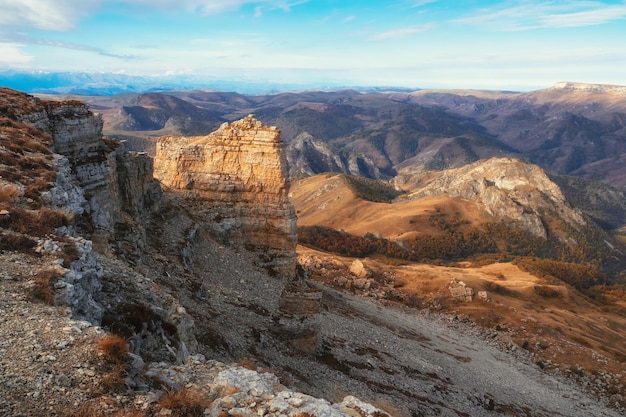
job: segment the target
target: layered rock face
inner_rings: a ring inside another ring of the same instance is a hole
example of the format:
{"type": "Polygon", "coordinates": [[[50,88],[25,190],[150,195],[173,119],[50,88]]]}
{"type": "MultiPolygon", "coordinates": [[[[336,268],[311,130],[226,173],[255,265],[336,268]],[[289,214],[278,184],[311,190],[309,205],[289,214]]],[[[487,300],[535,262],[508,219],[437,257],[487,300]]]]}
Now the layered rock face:
{"type": "Polygon", "coordinates": [[[159,139],[156,150],[155,175],[164,186],[177,191],[197,202],[200,212],[204,214],[207,224],[225,241],[243,245],[250,250],[259,253],[259,265],[265,267],[281,276],[295,276],[295,248],[297,239],[295,210],[288,199],[288,188],[286,162],[279,131],[274,127],[267,127],[251,115],[230,124],[225,123],[216,131],[207,136],[197,137],[165,136],[159,139]]]}
{"type": "Polygon", "coordinates": [[[576,227],[585,224],[582,216],[568,205],[559,187],[551,181],[542,169],[535,165],[524,163],[514,158],[494,158],[486,161],[482,160],[457,169],[447,170],[425,186],[411,194],[411,199],[426,196],[439,196],[443,195],[475,201],[480,208],[493,217],[510,219],[519,227],[528,231],[537,236],[546,238],[547,232],[542,221],[543,216],[549,213],[556,215],[570,225],[576,227]]]}
{"type": "Polygon", "coordinates": [[[152,177],[153,165],[151,158],[146,154],[126,151],[120,143],[104,140],[102,136],[103,123],[101,117],[92,113],[86,105],[77,101],[51,102],[40,102],[35,99],[36,108],[19,115],[18,119],[50,134],[54,140],[53,151],[67,159],[60,158],[56,163],[60,170],[61,178],[56,181],[65,183],[68,187],[56,187],[48,197],[51,202],[58,200],[77,215],[87,213],[95,233],[104,235],[106,240],[119,240],[120,236],[115,236],[115,231],[120,222],[126,222],[125,215],[129,215],[134,221],[155,211],[160,207],[161,193],[159,183],[152,177]],[[86,204],[82,207],[79,201],[69,202],[65,196],[74,192],[68,188],[74,181],[84,193],[86,204]],[[69,171],[63,167],[67,165],[71,167],[69,171]]]}
{"type": "MultiPolygon", "coordinates": [[[[57,230],[57,234],[76,248],[77,258],[64,268],[56,268],[62,278],[55,286],[55,302],[72,307],[73,315],[97,323],[103,314],[103,307],[96,299],[99,293],[104,272],[93,252],[117,252],[128,260],[139,259],[145,243],[144,219],[160,207],[161,195],[159,183],[152,176],[153,167],[151,158],[144,154],[126,152],[122,144],[102,138],[102,118],[92,113],[86,105],[77,101],[45,101],[7,89],[0,89],[0,115],[24,123],[24,129],[34,128],[51,137],[53,141],[51,161],[56,169],[56,178],[51,187],[41,194],[42,201],[48,206],[72,217],[74,222],[57,230]]],[[[62,247],[53,235],[40,240],[37,250],[43,254],[57,255],[62,247]]]]}

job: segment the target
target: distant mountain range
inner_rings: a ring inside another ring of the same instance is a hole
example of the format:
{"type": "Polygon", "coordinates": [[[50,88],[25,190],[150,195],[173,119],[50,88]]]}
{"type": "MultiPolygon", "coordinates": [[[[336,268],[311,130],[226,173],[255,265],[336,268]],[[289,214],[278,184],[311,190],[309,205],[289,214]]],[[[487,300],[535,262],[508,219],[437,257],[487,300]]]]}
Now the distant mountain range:
{"type": "MultiPolygon", "coordinates": [[[[181,74],[175,75],[147,76],[131,75],[120,73],[55,72],[37,71],[20,71],[9,70],[0,72],[0,86],[6,87],[30,93],[49,94],[66,94],[108,96],[130,92],[140,93],[189,90],[196,89],[207,89],[219,91],[234,91],[244,94],[270,94],[285,91],[299,91],[311,89],[324,90],[334,90],[348,87],[336,83],[318,82],[296,83],[280,82],[262,82],[237,78],[229,79],[220,78],[209,75],[189,75],[181,74]]],[[[362,91],[410,91],[415,89],[393,87],[350,87],[362,91]]]]}
{"type": "Polygon", "coordinates": [[[201,90],[178,92],[79,97],[91,105],[92,110],[103,114],[106,134],[132,140],[141,138],[143,147],[150,152],[146,138],[154,138],[164,134],[207,134],[225,121],[233,121],[253,112],[263,123],[279,127],[286,145],[291,177],[300,177],[331,171],[376,178],[389,178],[429,170],[452,168],[486,158],[507,156],[538,164],[553,175],[570,175],[603,182],[621,188],[626,187],[626,94],[623,87],[568,83],[560,83],[551,88],[523,93],[488,91],[421,90],[412,92],[309,91],[259,95],[249,95],[201,90]]]}

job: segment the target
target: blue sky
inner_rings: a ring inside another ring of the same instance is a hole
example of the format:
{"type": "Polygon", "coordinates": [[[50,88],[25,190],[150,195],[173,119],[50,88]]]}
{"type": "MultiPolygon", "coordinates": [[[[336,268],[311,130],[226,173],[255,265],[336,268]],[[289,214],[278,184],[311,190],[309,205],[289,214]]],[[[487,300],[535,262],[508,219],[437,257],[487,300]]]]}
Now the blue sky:
{"type": "Polygon", "coordinates": [[[525,90],[547,87],[559,81],[572,81],[626,85],[626,1],[593,1],[525,0],[521,1],[373,0],[36,0],[0,0],[0,68],[57,71],[113,72],[140,75],[186,74],[264,82],[318,83],[325,82],[346,85],[377,85],[428,88],[475,88],[525,90]]]}

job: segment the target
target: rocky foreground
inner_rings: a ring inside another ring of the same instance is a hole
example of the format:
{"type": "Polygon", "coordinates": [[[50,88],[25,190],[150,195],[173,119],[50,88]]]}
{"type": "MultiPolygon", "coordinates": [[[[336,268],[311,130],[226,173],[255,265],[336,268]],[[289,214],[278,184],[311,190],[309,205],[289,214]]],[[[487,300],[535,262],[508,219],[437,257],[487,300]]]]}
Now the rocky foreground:
{"type": "Polygon", "coordinates": [[[334,404],[296,391],[285,386],[276,375],[268,370],[257,371],[255,365],[249,361],[239,364],[228,364],[208,359],[202,354],[189,355],[183,362],[159,362],[145,363],[139,355],[128,353],[126,371],[115,381],[107,365],[107,352],[98,347],[100,341],[109,337],[104,329],[87,321],[72,319],[72,309],[33,301],[30,295],[36,278],[34,267],[46,265],[51,259],[43,259],[34,264],[32,257],[19,254],[0,254],[0,261],[0,412],[0,416],[55,416],[130,415],[134,416],[153,415],[166,416],[189,415],[182,411],[192,400],[203,406],[197,415],[216,416],[282,416],[311,415],[323,417],[360,416],[384,416],[382,411],[351,396],[346,396],[343,401],[334,404]],[[181,403],[164,403],[163,396],[171,391],[192,393],[181,403]]]}

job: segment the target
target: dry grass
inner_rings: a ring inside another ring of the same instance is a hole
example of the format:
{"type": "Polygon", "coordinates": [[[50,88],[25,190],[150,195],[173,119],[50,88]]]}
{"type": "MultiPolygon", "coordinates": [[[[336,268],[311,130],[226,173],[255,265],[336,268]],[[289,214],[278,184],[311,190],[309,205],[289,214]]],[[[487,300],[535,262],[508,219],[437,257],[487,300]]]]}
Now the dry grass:
{"type": "Polygon", "coordinates": [[[62,250],[60,255],[63,260],[63,265],[65,268],[69,268],[72,262],[79,259],[80,255],[75,243],[73,242],[67,242],[63,245],[62,250]]]}
{"type": "Polygon", "coordinates": [[[165,391],[158,401],[158,406],[162,408],[166,408],[172,411],[172,415],[183,417],[193,417],[203,415],[205,409],[209,407],[211,402],[209,400],[203,393],[195,390],[185,388],[175,391],[165,391]]]}
{"type": "Polygon", "coordinates": [[[0,187],[0,203],[10,203],[20,195],[20,188],[13,184],[2,184],[0,187]]]}
{"type": "MultiPolygon", "coordinates": [[[[620,298],[610,309],[600,308],[576,290],[555,280],[553,285],[510,262],[502,263],[497,262],[477,268],[468,263],[461,263],[456,267],[411,263],[399,266],[387,265],[375,259],[371,259],[374,268],[392,273],[396,276],[394,292],[401,294],[395,301],[406,303],[413,296],[420,300],[420,306],[426,306],[457,315],[465,315],[474,322],[494,329],[506,337],[508,331],[520,335],[512,337],[512,341],[522,347],[526,340],[526,348],[534,352],[537,360],[568,366],[578,365],[590,373],[600,371],[626,375],[626,345],[622,342],[626,329],[626,302],[622,300],[623,292],[615,291],[615,299],[620,298]],[[447,287],[452,279],[458,279],[477,291],[487,290],[490,301],[486,302],[477,298],[469,303],[452,303],[447,287]],[[610,359],[605,363],[594,358],[595,351],[610,359]]],[[[329,255],[301,246],[297,248],[299,254],[323,257],[329,255]]],[[[349,266],[353,259],[334,256],[349,266]]],[[[321,277],[313,274],[311,278],[324,281],[321,277]]],[[[626,394],[626,390],[622,389],[622,395],[626,394]]]]}
{"type": "Polygon", "coordinates": [[[0,251],[4,250],[11,251],[28,252],[32,252],[32,249],[36,246],[37,242],[31,238],[20,234],[16,234],[0,233],[0,251]]]}
{"type": "Polygon", "coordinates": [[[236,394],[242,391],[238,388],[234,386],[228,385],[230,386],[219,386],[217,392],[217,396],[220,397],[228,396],[236,394]]]}
{"type": "Polygon", "coordinates": [[[100,380],[101,393],[122,393],[127,389],[125,382],[128,373],[130,358],[128,354],[129,348],[126,340],[117,335],[112,334],[108,334],[96,340],[96,345],[99,355],[103,361],[100,366],[101,377],[100,380]]]}
{"type": "Polygon", "coordinates": [[[49,208],[44,208],[37,210],[28,210],[16,207],[10,207],[8,215],[0,216],[0,227],[18,232],[19,233],[40,237],[53,234],[56,228],[63,226],[68,226],[73,220],[70,215],[62,211],[56,210],[49,208]]]}
{"type": "Polygon", "coordinates": [[[115,364],[125,363],[128,359],[129,346],[125,339],[119,336],[113,334],[109,334],[102,337],[96,342],[98,351],[102,358],[107,362],[115,364]]]}
{"type": "Polygon", "coordinates": [[[52,269],[39,270],[34,280],[34,285],[29,289],[28,296],[29,300],[40,300],[50,305],[54,305],[55,301],[54,285],[60,277],[57,271],[52,269]]]}
{"type": "Polygon", "coordinates": [[[255,371],[257,370],[257,364],[252,360],[248,358],[243,358],[238,362],[238,366],[240,366],[247,369],[255,371]]]}
{"type": "Polygon", "coordinates": [[[411,201],[401,201],[390,204],[372,202],[356,198],[345,182],[337,175],[321,174],[293,182],[290,190],[291,194],[290,198],[298,213],[298,227],[318,225],[344,231],[353,235],[362,236],[369,232],[394,240],[406,240],[421,234],[434,234],[439,232],[428,223],[436,205],[445,213],[460,213],[461,217],[477,224],[482,223],[481,214],[472,203],[443,197],[426,197],[411,201]]]}
{"type": "Polygon", "coordinates": [[[536,293],[540,296],[546,298],[556,298],[561,296],[561,293],[557,290],[549,286],[541,285],[535,285],[533,288],[536,293]]]}
{"type": "Polygon", "coordinates": [[[110,370],[102,375],[100,379],[100,386],[104,392],[111,393],[121,393],[126,390],[125,379],[127,375],[128,365],[124,363],[119,363],[112,366],[110,370]]]}

